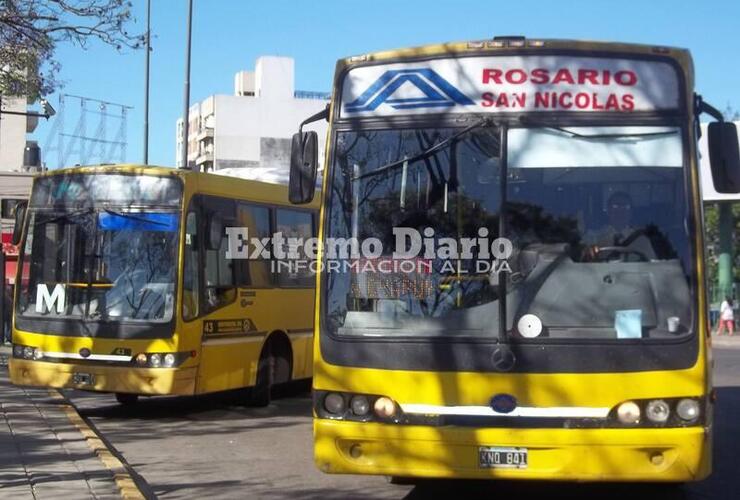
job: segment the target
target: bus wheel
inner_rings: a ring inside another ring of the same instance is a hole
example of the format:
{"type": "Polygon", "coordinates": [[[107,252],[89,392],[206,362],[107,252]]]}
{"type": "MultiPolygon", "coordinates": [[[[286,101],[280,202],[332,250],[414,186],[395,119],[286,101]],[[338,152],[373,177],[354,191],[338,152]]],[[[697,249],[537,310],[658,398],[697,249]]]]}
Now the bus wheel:
{"type": "Polygon", "coordinates": [[[118,403],[124,406],[130,406],[134,405],[138,402],[139,394],[120,393],[116,393],[115,396],[118,403]]]}
{"type": "Polygon", "coordinates": [[[290,380],[291,368],[291,357],[289,341],[284,341],[279,337],[271,337],[265,345],[262,352],[258,365],[256,381],[255,385],[251,390],[251,396],[249,402],[250,406],[263,407],[268,406],[271,400],[272,387],[276,384],[287,382],[290,380]]]}
{"type": "Polygon", "coordinates": [[[275,358],[272,352],[270,343],[267,344],[262,352],[258,365],[256,381],[255,385],[251,390],[251,395],[249,401],[250,406],[259,407],[264,407],[270,404],[272,386],[274,382],[274,372],[275,358]]]}

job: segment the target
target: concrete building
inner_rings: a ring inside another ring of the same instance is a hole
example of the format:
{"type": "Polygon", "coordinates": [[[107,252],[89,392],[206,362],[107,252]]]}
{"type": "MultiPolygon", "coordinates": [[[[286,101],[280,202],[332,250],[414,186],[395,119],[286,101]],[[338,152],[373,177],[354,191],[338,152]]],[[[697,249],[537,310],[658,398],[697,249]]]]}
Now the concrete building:
{"type": "Polygon", "coordinates": [[[25,171],[32,167],[39,167],[38,147],[35,141],[27,141],[26,135],[34,131],[38,123],[38,117],[9,114],[4,112],[26,112],[28,104],[26,97],[0,97],[0,171],[25,171]]]}
{"type": "MultiPolygon", "coordinates": [[[[325,108],[329,101],[329,93],[296,91],[294,81],[294,59],[286,57],[264,56],[257,59],[254,71],[241,71],[235,75],[234,95],[213,95],[191,106],[189,113],[188,164],[193,164],[205,171],[258,167],[288,172],[291,138],[302,121],[325,108]]],[[[183,118],[177,121],[176,134],[176,164],[179,168],[183,163],[181,156],[183,136],[183,118]]],[[[319,135],[319,154],[322,159],[327,122],[321,121],[307,126],[305,130],[316,130],[319,135]]]]}

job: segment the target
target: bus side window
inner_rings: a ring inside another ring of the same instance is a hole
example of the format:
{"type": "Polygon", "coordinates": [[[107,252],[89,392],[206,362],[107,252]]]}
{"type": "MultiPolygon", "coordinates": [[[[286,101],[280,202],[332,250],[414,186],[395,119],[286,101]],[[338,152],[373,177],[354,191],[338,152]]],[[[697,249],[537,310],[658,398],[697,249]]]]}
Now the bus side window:
{"type": "Polygon", "coordinates": [[[289,238],[304,242],[315,234],[312,212],[278,208],[276,212],[276,226],[277,232],[281,232],[286,241],[283,247],[283,254],[287,257],[276,266],[278,285],[282,287],[312,287],[314,283],[314,275],[311,271],[309,264],[310,260],[306,254],[302,244],[292,249],[298,256],[297,261],[289,257],[290,245],[289,238]]]}
{"type": "Polygon", "coordinates": [[[193,204],[186,217],[185,242],[183,277],[183,320],[191,320],[199,316],[199,312],[200,279],[199,268],[199,244],[198,217],[196,205],[193,204]]]}
{"type": "MultiPolygon", "coordinates": [[[[270,244],[266,245],[265,250],[258,253],[262,255],[256,255],[257,248],[250,243],[244,246],[249,258],[236,260],[237,285],[244,287],[259,287],[264,288],[272,286],[272,279],[270,269],[270,244]]],[[[270,208],[239,202],[237,208],[236,226],[247,230],[249,242],[254,238],[264,239],[271,237],[270,226],[270,208]]]]}
{"type": "Polygon", "coordinates": [[[225,228],[235,225],[236,217],[234,200],[212,197],[204,197],[202,214],[205,228],[204,237],[209,241],[204,241],[205,255],[205,300],[203,313],[207,313],[224,306],[234,301],[236,297],[235,260],[227,259],[228,240],[226,236],[225,228]]]}

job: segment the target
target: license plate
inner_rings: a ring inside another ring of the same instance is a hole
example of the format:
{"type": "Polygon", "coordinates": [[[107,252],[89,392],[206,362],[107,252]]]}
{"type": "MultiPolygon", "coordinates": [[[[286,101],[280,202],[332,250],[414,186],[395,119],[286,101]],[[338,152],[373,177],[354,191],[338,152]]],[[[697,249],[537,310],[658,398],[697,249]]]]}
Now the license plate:
{"type": "Polygon", "coordinates": [[[479,447],[479,468],[512,468],[523,469],[528,467],[528,450],[524,448],[490,447],[479,447]]]}
{"type": "Polygon", "coordinates": [[[94,385],[94,375],[90,373],[75,372],[73,375],[72,380],[75,385],[94,385]]]}

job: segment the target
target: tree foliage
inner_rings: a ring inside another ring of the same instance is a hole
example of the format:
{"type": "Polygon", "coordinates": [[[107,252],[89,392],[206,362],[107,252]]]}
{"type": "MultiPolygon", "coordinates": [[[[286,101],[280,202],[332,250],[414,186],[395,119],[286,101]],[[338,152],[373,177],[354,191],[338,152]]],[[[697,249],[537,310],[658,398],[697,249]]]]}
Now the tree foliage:
{"type": "Polygon", "coordinates": [[[93,41],[98,41],[120,50],[126,48],[140,48],[145,36],[127,32],[127,27],[133,20],[129,0],[0,0],[0,94],[16,96],[27,96],[32,99],[52,92],[61,85],[57,78],[60,66],[53,56],[58,44],[68,43],[84,49],[93,41]]]}
{"type": "MultiPolygon", "coordinates": [[[[705,203],[704,213],[705,233],[706,258],[708,270],[708,280],[710,287],[717,283],[718,267],[719,237],[719,216],[718,205],[714,203],[705,203]]],[[[733,248],[732,252],[733,258],[733,281],[740,284],[740,236],[740,203],[734,203],[732,207],[734,226],[733,248]]]]}

